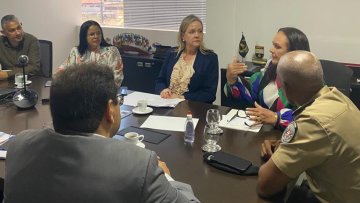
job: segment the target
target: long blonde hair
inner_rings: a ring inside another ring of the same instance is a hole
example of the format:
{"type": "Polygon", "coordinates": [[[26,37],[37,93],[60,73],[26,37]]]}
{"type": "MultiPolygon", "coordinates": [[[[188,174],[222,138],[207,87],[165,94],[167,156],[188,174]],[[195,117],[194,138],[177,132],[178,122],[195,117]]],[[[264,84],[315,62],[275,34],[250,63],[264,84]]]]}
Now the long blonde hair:
{"type": "MultiPolygon", "coordinates": [[[[182,21],[179,28],[177,43],[178,43],[178,47],[177,52],[178,54],[185,49],[186,44],[185,43],[182,39],[182,35],[185,34],[186,30],[191,23],[195,21],[196,21],[200,22],[202,27],[203,27],[203,24],[200,18],[192,14],[191,14],[187,16],[182,20],[182,21]]],[[[212,52],[212,50],[206,48],[203,42],[202,40],[199,49],[202,54],[206,54],[207,53],[212,52]]]]}

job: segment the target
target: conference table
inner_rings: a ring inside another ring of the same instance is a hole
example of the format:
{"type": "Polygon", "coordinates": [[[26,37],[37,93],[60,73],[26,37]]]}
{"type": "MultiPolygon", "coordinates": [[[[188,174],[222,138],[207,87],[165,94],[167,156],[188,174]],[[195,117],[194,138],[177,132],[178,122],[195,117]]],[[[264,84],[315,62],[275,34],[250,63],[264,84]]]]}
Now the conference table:
{"type": "MultiPolygon", "coordinates": [[[[195,141],[193,146],[184,145],[183,132],[166,131],[170,136],[158,144],[145,143],[147,149],[155,151],[161,159],[166,162],[172,176],[175,180],[187,183],[191,185],[196,196],[204,203],[235,202],[257,202],[257,197],[256,192],[257,176],[241,176],[222,171],[211,166],[203,161],[203,152],[200,147],[204,144],[203,134],[203,130],[206,123],[205,119],[207,110],[212,108],[219,109],[220,113],[225,114],[232,108],[184,100],[174,108],[154,108],[154,110],[150,115],[157,115],[181,117],[186,117],[186,112],[191,111],[194,118],[200,118],[195,130],[195,141]]],[[[48,78],[34,77],[32,83],[29,87],[37,92],[40,98],[34,109],[20,110],[11,103],[0,105],[0,131],[13,134],[17,134],[23,130],[33,128],[42,128],[51,125],[51,116],[48,102],[43,103],[41,100],[49,98],[50,87],[45,87],[45,82],[49,80],[48,78]]],[[[263,163],[260,157],[260,146],[264,139],[273,139],[281,137],[281,132],[275,129],[271,126],[264,125],[261,130],[257,133],[235,130],[224,128],[219,143],[223,151],[243,158],[249,160],[255,165],[259,166],[263,163]]],[[[149,115],[139,115],[132,114],[123,118],[121,122],[120,130],[132,126],[139,127],[146,120],[149,115]]],[[[4,177],[5,165],[5,161],[0,161],[0,177],[4,177]]],[[[1,81],[0,87],[11,87],[15,86],[11,82],[1,81]]],[[[121,110],[130,110],[134,107],[122,105],[121,110]]]]}

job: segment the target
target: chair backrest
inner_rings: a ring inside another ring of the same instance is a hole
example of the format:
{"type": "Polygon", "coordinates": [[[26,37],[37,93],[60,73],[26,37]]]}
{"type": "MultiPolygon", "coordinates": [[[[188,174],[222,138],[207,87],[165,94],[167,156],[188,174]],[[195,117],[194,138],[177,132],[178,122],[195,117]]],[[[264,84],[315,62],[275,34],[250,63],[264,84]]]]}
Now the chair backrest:
{"type": "Polygon", "coordinates": [[[349,97],[351,90],[351,82],[353,74],[353,70],[350,68],[340,63],[328,60],[321,60],[320,59],[324,74],[324,78],[326,85],[335,87],[347,96],[349,97]]]}
{"type": "Polygon", "coordinates": [[[52,46],[52,42],[47,40],[39,40],[40,52],[40,58],[41,72],[42,76],[49,77],[49,78],[52,77],[53,55],[52,51],[53,47],[52,46]]]}

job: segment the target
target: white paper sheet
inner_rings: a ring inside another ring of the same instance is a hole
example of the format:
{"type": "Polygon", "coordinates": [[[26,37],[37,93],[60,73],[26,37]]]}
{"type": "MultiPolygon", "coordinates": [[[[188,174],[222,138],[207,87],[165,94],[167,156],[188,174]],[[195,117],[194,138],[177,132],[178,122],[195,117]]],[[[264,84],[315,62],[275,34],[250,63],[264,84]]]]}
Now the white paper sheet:
{"type": "Polygon", "coordinates": [[[140,100],[147,100],[149,106],[158,107],[174,107],[180,102],[184,100],[185,99],[164,99],[160,97],[160,95],[151,94],[147,93],[139,92],[134,92],[124,97],[124,104],[126,105],[133,106],[137,106],[137,102],[140,100]]]}
{"type": "Polygon", "coordinates": [[[6,159],[7,151],[3,150],[0,150],[0,159],[6,159]]]}
{"type": "Polygon", "coordinates": [[[8,141],[9,139],[12,135],[2,132],[0,132],[0,144],[2,144],[8,141]]]}
{"type": "MultiPolygon", "coordinates": [[[[178,117],[160,116],[150,115],[147,119],[141,126],[141,128],[148,128],[153,129],[164,130],[173,131],[184,132],[186,117],[178,117]]],[[[198,118],[193,118],[194,128],[196,128],[196,126],[199,120],[198,118]]]]}
{"type": "Polygon", "coordinates": [[[250,121],[248,117],[244,118],[237,117],[232,120],[229,123],[228,119],[229,120],[236,114],[238,110],[236,109],[232,109],[228,114],[223,116],[223,119],[220,121],[219,126],[220,127],[228,128],[238,130],[255,132],[259,132],[262,126],[262,124],[260,124],[250,127],[245,124],[245,122],[249,123],[253,123],[253,121],[250,121]]]}

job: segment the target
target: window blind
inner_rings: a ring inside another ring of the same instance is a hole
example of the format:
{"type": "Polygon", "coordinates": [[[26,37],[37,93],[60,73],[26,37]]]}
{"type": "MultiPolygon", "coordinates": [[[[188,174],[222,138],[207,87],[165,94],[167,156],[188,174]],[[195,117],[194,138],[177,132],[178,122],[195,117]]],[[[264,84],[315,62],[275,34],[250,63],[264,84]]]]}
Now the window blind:
{"type": "Polygon", "coordinates": [[[124,28],[141,28],[154,29],[173,30],[177,31],[182,20],[186,15],[193,14],[197,16],[202,20],[204,28],[204,33],[206,30],[206,0],[124,0],[124,28]]]}

